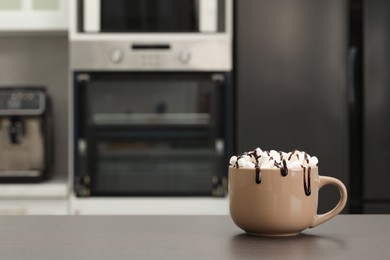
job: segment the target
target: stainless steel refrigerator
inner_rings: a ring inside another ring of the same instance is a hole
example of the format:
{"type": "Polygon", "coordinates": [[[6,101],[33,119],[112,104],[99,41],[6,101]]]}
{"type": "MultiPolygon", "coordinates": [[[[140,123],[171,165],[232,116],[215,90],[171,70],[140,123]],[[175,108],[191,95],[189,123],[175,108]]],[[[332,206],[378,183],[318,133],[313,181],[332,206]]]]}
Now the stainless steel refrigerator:
{"type": "MultiPolygon", "coordinates": [[[[349,202],[344,212],[357,213],[390,213],[390,171],[388,165],[390,158],[390,0],[332,0],[322,1],[300,0],[261,0],[257,1],[241,0],[236,2],[235,32],[236,92],[236,153],[244,152],[259,146],[264,149],[290,150],[297,148],[319,157],[319,174],[336,177],[346,184],[349,195],[349,202]]],[[[334,188],[325,187],[321,190],[319,198],[319,212],[323,212],[333,207],[338,199],[338,191],[334,188]]]]}
{"type": "Polygon", "coordinates": [[[364,28],[363,26],[364,34],[363,42],[364,50],[364,111],[363,115],[364,129],[364,140],[363,144],[364,164],[363,186],[364,190],[364,212],[369,213],[390,213],[390,172],[389,168],[390,158],[390,48],[390,1],[386,0],[365,0],[363,14],[364,28]]]}
{"type": "MultiPolygon", "coordinates": [[[[272,149],[289,151],[295,149],[303,150],[319,158],[319,174],[339,178],[349,189],[349,129],[347,95],[348,89],[347,81],[348,31],[348,4],[346,0],[331,0],[323,1],[301,0],[240,0],[235,3],[235,20],[236,122],[236,153],[242,153],[258,146],[267,150],[272,149]]],[[[326,186],[320,191],[319,212],[327,211],[336,205],[339,195],[336,188],[326,186]]]]}

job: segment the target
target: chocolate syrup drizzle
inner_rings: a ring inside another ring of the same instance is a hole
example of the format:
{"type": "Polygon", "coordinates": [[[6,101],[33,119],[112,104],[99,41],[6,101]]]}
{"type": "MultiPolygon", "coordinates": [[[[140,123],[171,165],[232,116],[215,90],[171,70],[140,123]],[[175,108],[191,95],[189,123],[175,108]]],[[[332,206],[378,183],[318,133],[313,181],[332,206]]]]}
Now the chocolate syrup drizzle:
{"type": "MultiPolygon", "coordinates": [[[[256,150],[255,150],[248,153],[244,153],[238,156],[235,164],[234,167],[239,168],[238,164],[238,160],[242,158],[245,155],[252,156],[255,160],[255,173],[256,171],[255,180],[258,185],[262,182],[261,174],[261,170],[259,164],[259,160],[258,160],[261,156],[262,155],[258,155],[256,150]]],[[[303,178],[305,195],[310,197],[311,193],[311,168],[312,167],[308,166],[308,174],[307,172],[308,178],[307,176],[308,181],[306,183],[306,167],[302,165],[303,171],[303,178]]],[[[274,165],[276,166],[275,167],[279,168],[283,177],[286,177],[288,174],[288,170],[287,163],[286,159],[283,159],[283,156],[281,151],[279,151],[280,156],[282,161],[282,163],[278,163],[275,161],[274,165]]],[[[305,159],[307,163],[309,163],[308,156],[306,152],[304,154],[304,159],[305,159]]],[[[289,161],[294,153],[295,153],[296,149],[294,149],[291,153],[288,158],[289,161]]],[[[267,151],[265,151],[268,155],[269,157],[270,153],[267,151]]],[[[299,159],[299,155],[297,154],[297,158],[299,159]]],[[[274,158],[270,157],[270,161],[274,158]]]]}
{"type": "Polygon", "coordinates": [[[257,165],[256,166],[256,183],[259,184],[262,182],[260,167],[257,165]]]}
{"type": "MultiPolygon", "coordinates": [[[[288,158],[289,161],[293,155],[297,150],[298,149],[294,149],[291,153],[288,158]]],[[[299,158],[298,157],[298,159],[299,159],[299,158]]]]}
{"type": "Polygon", "coordinates": [[[309,162],[308,155],[305,151],[304,156],[305,161],[306,159],[307,165],[309,162]]]}
{"type": "Polygon", "coordinates": [[[288,175],[288,171],[287,164],[285,159],[283,159],[283,167],[280,168],[281,172],[281,175],[284,177],[288,175]]]}
{"type": "Polygon", "coordinates": [[[308,170],[308,183],[306,183],[306,167],[302,166],[303,170],[304,189],[305,193],[306,196],[310,196],[311,194],[311,168],[309,165],[308,170]]]}
{"type": "Polygon", "coordinates": [[[261,156],[262,155],[258,155],[256,150],[253,151],[248,154],[248,155],[252,157],[254,157],[254,158],[256,162],[255,167],[256,171],[256,175],[255,180],[257,184],[260,184],[262,181],[261,175],[261,171],[259,165],[258,160],[261,156]]]}

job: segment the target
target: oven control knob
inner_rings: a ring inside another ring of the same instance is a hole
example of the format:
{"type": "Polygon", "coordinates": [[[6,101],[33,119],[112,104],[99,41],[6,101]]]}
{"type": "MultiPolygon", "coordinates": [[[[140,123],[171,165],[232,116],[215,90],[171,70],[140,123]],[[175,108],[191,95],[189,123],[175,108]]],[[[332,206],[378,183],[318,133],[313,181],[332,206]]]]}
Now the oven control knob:
{"type": "Polygon", "coordinates": [[[180,62],[184,63],[182,64],[186,64],[190,61],[191,57],[191,53],[190,50],[186,49],[182,50],[179,54],[179,58],[180,62]]]}
{"type": "Polygon", "coordinates": [[[122,50],[120,49],[115,49],[111,51],[111,55],[110,58],[111,62],[112,62],[116,64],[120,63],[123,59],[124,55],[122,50]]]}

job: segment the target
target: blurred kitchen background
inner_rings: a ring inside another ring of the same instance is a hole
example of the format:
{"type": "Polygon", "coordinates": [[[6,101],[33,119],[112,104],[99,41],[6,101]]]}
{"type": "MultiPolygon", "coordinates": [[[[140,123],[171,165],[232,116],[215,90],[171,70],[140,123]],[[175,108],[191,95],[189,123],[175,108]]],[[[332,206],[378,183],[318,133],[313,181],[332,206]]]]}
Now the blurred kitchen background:
{"type": "MultiPolygon", "coordinates": [[[[390,52],[390,2],[383,0],[335,0],[321,1],[299,0],[6,0],[0,0],[0,214],[228,214],[227,185],[227,167],[229,157],[255,148],[285,150],[301,149],[319,158],[320,174],[338,178],[346,184],[350,197],[344,213],[390,213],[390,179],[386,160],[390,153],[390,104],[385,103],[390,94],[390,52]]],[[[319,212],[329,211],[338,202],[338,193],[335,187],[325,187],[320,191],[319,212]]]]}

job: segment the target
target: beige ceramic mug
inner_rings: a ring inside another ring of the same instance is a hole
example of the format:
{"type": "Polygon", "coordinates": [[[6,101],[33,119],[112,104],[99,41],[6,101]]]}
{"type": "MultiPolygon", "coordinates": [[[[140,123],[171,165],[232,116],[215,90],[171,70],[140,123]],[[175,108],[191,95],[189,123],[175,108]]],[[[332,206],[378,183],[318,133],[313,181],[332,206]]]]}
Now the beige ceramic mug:
{"type": "Polygon", "coordinates": [[[229,167],[229,192],[230,214],[235,224],[249,234],[271,236],[285,236],[298,234],[305,229],[314,227],[332,218],[342,211],[347,201],[347,192],[343,183],[337,179],[330,177],[318,175],[318,166],[298,169],[288,169],[288,174],[283,176],[280,169],[262,169],[258,176],[255,169],[229,167]],[[318,197],[318,192],[320,188],[328,184],[336,186],[340,192],[340,201],[333,209],[326,213],[319,215],[317,213],[318,197]]]}

